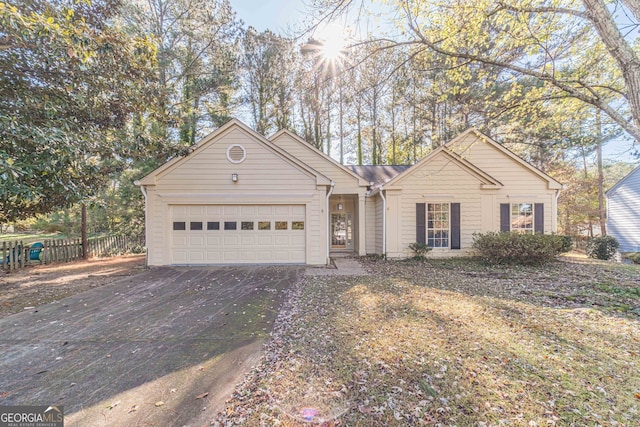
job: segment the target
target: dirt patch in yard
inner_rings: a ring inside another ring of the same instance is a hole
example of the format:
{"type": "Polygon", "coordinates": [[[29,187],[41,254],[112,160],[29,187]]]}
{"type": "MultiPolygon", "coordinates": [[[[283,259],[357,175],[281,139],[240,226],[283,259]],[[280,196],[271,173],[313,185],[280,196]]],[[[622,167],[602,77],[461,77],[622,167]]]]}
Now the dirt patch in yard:
{"type": "Polygon", "coordinates": [[[114,281],[114,279],[134,275],[144,270],[145,255],[131,255],[126,256],[78,261],[69,263],[37,266],[10,272],[0,271],[0,318],[26,310],[31,310],[37,307],[114,281]]]}

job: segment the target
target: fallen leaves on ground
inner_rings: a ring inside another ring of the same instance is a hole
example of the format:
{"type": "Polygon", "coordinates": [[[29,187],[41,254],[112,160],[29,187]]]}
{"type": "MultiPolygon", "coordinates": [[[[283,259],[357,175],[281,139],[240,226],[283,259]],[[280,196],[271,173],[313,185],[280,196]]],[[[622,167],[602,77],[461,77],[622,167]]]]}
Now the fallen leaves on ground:
{"type": "Polygon", "coordinates": [[[283,307],[262,361],[244,380],[212,425],[362,425],[373,426],[468,425],[487,426],[510,425],[546,426],[575,425],[628,426],[640,424],[640,366],[637,355],[640,344],[640,268],[633,266],[557,263],[544,267],[488,267],[468,259],[423,262],[368,261],[367,267],[373,275],[361,277],[327,276],[306,278],[292,289],[283,307]]]}

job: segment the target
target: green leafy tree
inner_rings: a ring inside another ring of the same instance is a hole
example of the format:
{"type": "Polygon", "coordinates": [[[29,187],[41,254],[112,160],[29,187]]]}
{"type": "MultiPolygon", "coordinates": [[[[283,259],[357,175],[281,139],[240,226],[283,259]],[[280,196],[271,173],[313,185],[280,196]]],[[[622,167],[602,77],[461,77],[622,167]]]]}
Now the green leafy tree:
{"type": "Polygon", "coordinates": [[[123,154],[113,131],[123,128],[132,115],[153,97],[153,69],[155,62],[155,47],[146,37],[130,37],[108,23],[119,6],[118,0],[99,0],[90,2],[30,0],[16,3],[0,3],[0,222],[10,221],[52,211],[86,198],[102,187],[113,165],[112,160],[123,154]]]}

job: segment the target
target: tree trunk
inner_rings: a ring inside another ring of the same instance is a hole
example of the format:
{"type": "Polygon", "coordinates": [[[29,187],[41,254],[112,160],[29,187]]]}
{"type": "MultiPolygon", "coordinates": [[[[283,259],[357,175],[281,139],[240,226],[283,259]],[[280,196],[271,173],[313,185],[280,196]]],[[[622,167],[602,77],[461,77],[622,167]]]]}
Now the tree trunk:
{"type": "Polygon", "coordinates": [[[82,250],[82,258],[86,260],[89,256],[88,246],[87,225],[87,221],[86,204],[83,203],[81,206],[81,228],[82,250]]]}
{"type": "Polygon", "coordinates": [[[359,106],[358,105],[357,112],[357,149],[358,165],[362,165],[363,163],[363,152],[362,141],[361,118],[361,110],[359,106]]]}
{"type": "MultiPolygon", "coordinates": [[[[610,10],[603,0],[583,0],[583,3],[590,19],[607,49],[618,65],[625,81],[626,90],[626,97],[629,102],[633,122],[636,128],[640,128],[640,59],[633,48],[626,40],[620,31],[610,10]]],[[[632,9],[632,13],[638,13],[637,7],[639,2],[626,0],[632,9]]],[[[634,135],[637,139],[638,135],[634,135]]]]}
{"type": "Polygon", "coordinates": [[[342,77],[340,77],[339,85],[339,131],[340,135],[339,139],[340,151],[340,164],[344,164],[344,155],[343,132],[343,92],[342,77]]]}
{"type": "Polygon", "coordinates": [[[601,118],[601,114],[599,110],[596,110],[596,130],[597,144],[596,148],[598,173],[598,197],[599,219],[601,235],[606,235],[606,215],[604,195],[604,176],[603,171],[602,148],[603,139],[601,118]]]}

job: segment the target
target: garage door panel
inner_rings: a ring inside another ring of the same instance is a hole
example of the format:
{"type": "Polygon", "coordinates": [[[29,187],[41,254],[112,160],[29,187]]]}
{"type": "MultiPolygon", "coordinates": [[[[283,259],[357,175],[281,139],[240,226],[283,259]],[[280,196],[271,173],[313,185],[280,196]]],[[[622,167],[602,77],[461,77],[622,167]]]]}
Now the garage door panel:
{"type": "Polygon", "coordinates": [[[256,207],[254,206],[241,206],[240,209],[240,215],[244,217],[255,217],[256,215],[256,207]]]}
{"type": "Polygon", "coordinates": [[[205,211],[206,216],[209,217],[220,217],[222,214],[222,206],[217,205],[219,206],[206,206],[205,211]]]}
{"type": "Polygon", "coordinates": [[[185,217],[187,214],[187,207],[183,206],[174,206],[172,210],[173,210],[173,216],[176,217],[185,217]]]}
{"type": "Polygon", "coordinates": [[[276,236],[275,237],[275,244],[279,246],[284,246],[286,247],[290,245],[290,236],[286,235],[278,235],[276,236]]]}
{"type": "Polygon", "coordinates": [[[261,246],[271,246],[275,243],[274,242],[273,236],[268,235],[258,236],[258,245],[261,246]]]}
{"type": "Polygon", "coordinates": [[[224,206],[223,207],[223,216],[228,217],[233,217],[238,215],[239,213],[239,206],[232,206],[226,205],[224,206]]]}
{"type": "Polygon", "coordinates": [[[274,212],[275,210],[275,215],[280,215],[288,217],[290,214],[290,210],[289,206],[275,206],[274,212]]]}
{"type": "Polygon", "coordinates": [[[186,263],[187,261],[187,252],[185,251],[173,250],[173,255],[174,263],[186,263]]]}
{"type": "Polygon", "coordinates": [[[204,251],[199,251],[191,250],[193,251],[189,251],[189,261],[192,263],[200,263],[205,260],[205,255],[204,251]]]}
{"type": "Polygon", "coordinates": [[[272,206],[258,206],[257,211],[258,209],[258,215],[270,216],[274,213],[273,212],[272,206]]]}
{"type": "Polygon", "coordinates": [[[183,236],[175,235],[174,233],[174,246],[179,247],[186,247],[187,245],[187,236],[183,236]]]}
{"type": "Polygon", "coordinates": [[[182,222],[187,226],[170,227],[172,264],[263,263],[304,263],[306,259],[305,230],[292,230],[292,222],[305,220],[305,205],[173,205],[169,207],[171,222],[182,222]],[[226,222],[237,223],[237,230],[224,230],[226,222]],[[288,224],[285,230],[276,230],[276,222],[288,224]],[[270,224],[269,229],[259,229],[259,222],[270,224]],[[245,223],[252,223],[252,227],[245,223]]]}
{"type": "Polygon", "coordinates": [[[221,242],[221,240],[220,236],[207,236],[206,238],[206,242],[207,246],[220,246],[221,242]]]}
{"type": "Polygon", "coordinates": [[[252,246],[256,244],[256,236],[250,236],[252,235],[246,236],[242,236],[241,234],[240,244],[244,246],[252,246]]]}
{"type": "Polygon", "coordinates": [[[297,246],[304,245],[305,239],[304,233],[299,235],[292,235],[290,238],[290,244],[293,246],[297,246]]]}
{"type": "Polygon", "coordinates": [[[205,247],[205,241],[204,236],[190,236],[189,241],[190,246],[195,247],[205,247]]]}
{"type": "Polygon", "coordinates": [[[230,246],[230,247],[238,245],[239,241],[239,240],[238,236],[232,236],[234,235],[230,236],[224,236],[223,243],[224,246],[230,246]]]}
{"type": "Polygon", "coordinates": [[[200,217],[204,216],[204,212],[205,212],[204,206],[192,206],[188,208],[188,214],[191,218],[196,217],[200,217]]]}
{"type": "Polygon", "coordinates": [[[228,250],[223,253],[223,260],[226,262],[237,262],[239,259],[239,255],[238,251],[234,250],[228,250]]]}

